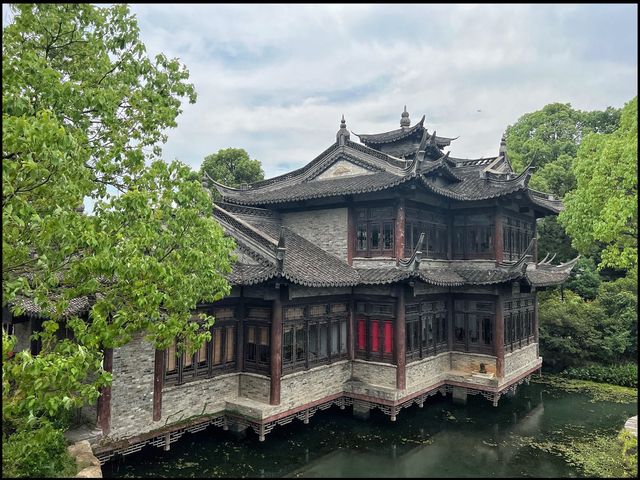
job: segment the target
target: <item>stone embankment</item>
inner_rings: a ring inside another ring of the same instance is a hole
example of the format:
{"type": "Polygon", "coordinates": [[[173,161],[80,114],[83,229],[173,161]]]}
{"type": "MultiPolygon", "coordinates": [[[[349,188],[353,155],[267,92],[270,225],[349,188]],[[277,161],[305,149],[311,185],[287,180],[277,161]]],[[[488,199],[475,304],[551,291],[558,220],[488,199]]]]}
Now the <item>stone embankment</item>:
{"type": "Polygon", "coordinates": [[[630,418],[625,424],[625,429],[629,431],[631,434],[637,438],[638,434],[637,433],[637,427],[638,417],[637,415],[635,416],[630,418]]]}
{"type": "Polygon", "coordinates": [[[70,445],[67,449],[69,454],[75,459],[78,471],[75,478],[102,478],[102,473],[99,460],[94,455],[88,440],[83,440],[70,445]]]}

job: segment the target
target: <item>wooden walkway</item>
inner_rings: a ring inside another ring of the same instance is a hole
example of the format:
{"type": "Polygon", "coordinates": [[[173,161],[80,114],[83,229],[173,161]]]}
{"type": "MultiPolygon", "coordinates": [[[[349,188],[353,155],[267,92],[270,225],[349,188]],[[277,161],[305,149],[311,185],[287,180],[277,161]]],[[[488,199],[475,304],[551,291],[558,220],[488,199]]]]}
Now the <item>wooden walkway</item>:
{"type": "Polygon", "coordinates": [[[630,418],[625,424],[625,429],[627,430],[633,435],[637,438],[638,434],[637,433],[637,429],[638,417],[637,415],[635,416],[630,418]]]}

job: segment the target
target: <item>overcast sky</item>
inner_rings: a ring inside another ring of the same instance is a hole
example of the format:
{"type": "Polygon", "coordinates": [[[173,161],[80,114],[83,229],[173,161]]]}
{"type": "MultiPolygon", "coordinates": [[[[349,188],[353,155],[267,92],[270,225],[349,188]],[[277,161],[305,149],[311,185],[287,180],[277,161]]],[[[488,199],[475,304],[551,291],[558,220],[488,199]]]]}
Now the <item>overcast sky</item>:
{"type": "Polygon", "coordinates": [[[620,107],[637,94],[637,4],[602,5],[238,5],[135,5],[130,6],[138,18],[141,38],[151,55],[161,52],[179,58],[188,68],[199,97],[195,105],[184,104],[177,128],[171,130],[164,151],[166,160],[178,159],[198,169],[205,156],[227,147],[243,148],[262,163],[267,178],[304,166],[333,142],[343,113],[349,129],[356,133],[377,133],[399,128],[400,114],[406,104],[413,125],[425,113],[427,128],[442,136],[457,137],[450,147],[452,156],[470,158],[497,154],[501,134],[522,115],[552,102],[570,103],[575,108],[586,110],[620,107]]]}

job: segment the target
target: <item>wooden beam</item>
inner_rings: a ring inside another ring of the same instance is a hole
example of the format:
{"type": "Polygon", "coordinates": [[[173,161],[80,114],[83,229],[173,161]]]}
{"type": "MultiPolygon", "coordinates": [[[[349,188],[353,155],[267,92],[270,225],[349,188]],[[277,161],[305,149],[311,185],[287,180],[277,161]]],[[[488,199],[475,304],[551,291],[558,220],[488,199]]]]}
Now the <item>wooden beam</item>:
{"type": "Polygon", "coordinates": [[[158,421],[161,419],[162,405],[162,392],[164,376],[165,350],[155,349],[154,372],[154,383],[153,406],[153,421],[158,421]]]}
{"type": "MultiPolygon", "coordinates": [[[[111,413],[111,386],[105,386],[100,389],[100,396],[98,400],[97,411],[98,409],[98,426],[102,431],[102,435],[108,435],[110,431],[111,413]]],[[[103,356],[103,369],[108,372],[112,373],[113,369],[113,348],[105,348],[103,356]]]]}
{"type": "Polygon", "coordinates": [[[282,319],[283,315],[282,300],[288,296],[288,288],[282,284],[272,304],[271,330],[270,353],[270,372],[271,376],[270,389],[270,405],[280,405],[280,394],[282,367],[282,319]]]}
{"type": "Polygon", "coordinates": [[[496,357],[496,377],[500,378],[504,378],[504,354],[505,350],[504,345],[504,328],[503,299],[504,299],[502,294],[496,296],[494,329],[495,333],[494,338],[494,354],[496,357]]]}
{"type": "Polygon", "coordinates": [[[532,288],[533,302],[534,312],[533,310],[534,320],[533,330],[534,336],[534,341],[536,344],[536,356],[539,356],[539,326],[538,307],[538,303],[537,292],[533,286],[532,288]]]}
{"type": "Polygon", "coordinates": [[[404,236],[405,224],[405,201],[402,197],[397,204],[396,216],[395,225],[395,256],[398,260],[404,257],[405,240],[404,236]]]}
{"type": "Polygon", "coordinates": [[[400,284],[397,288],[397,294],[395,322],[395,355],[397,369],[396,370],[396,388],[403,391],[406,387],[406,333],[405,310],[405,288],[404,284],[400,284]]]}

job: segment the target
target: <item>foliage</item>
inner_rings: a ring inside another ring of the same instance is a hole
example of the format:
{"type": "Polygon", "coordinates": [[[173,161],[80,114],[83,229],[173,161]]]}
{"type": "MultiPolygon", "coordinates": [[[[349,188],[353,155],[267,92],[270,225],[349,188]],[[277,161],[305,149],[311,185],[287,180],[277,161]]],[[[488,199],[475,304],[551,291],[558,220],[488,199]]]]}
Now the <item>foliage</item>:
{"type": "Polygon", "coordinates": [[[601,265],[630,270],[637,269],[637,239],[638,235],[637,222],[638,207],[637,184],[638,154],[637,97],[624,105],[619,128],[614,132],[606,134],[593,134],[586,137],[580,146],[573,167],[577,182],[576,189],[568,193],[565,198],[566,209],[560,214],[559,219],[573,239],[573,246],[583,254],[593,253],[594,249],[602,245],[601,265]]]}
{"type": "Polygon", "coordinates": [[[9,442],[3,431],[2,460],[2,477],[19,477],[36,478],[40,477],[55,478],[73,478],[76,473],[76,465],[74,460],[68,453],[66,449],[66,441],[61,431],[55,428],[48,421],[41,421],[29,428],[25,428],[11,436],[9,442]]]}
{"type": "Polygon", "coordinates": [[[598,293],[598,289],[601,284],[601,280],[593,260],[589,258],[581,257],[572,270],[569,279],[566,283],[566,287],[572,290],[583,298],[591,300],[595,299],[598,293]]]}
{"type": "Polygon", "coordinates": [[[638,382],[638,368],[637,364],[629,363],[621,365],[592,365],[584,367],[574,367],[566,369],[561,375],[571,378],[586,380],[617,385],[637,388],[638,382]]]}
{"type": "Polygon", "coordinates": [[[634,330],[627,316],[620,316],[615,312],[611,315],[598,299],[591,301],[585,300],[570,290],[556,291],[541,292],[539,296],[540,348],[547,367],[557,371],[570,367],[585,365],[595,362],[609,364],[633,359],[634,344],[631,335],[634,330]]]}
{"type": "Polygon", "coordinates": [[[508,153],[515,170],[520,171],[529,163],[534,162],[538,168],[542,168],[551,163],[560,160],[566,163],[566,158],[574,158],[581,141],[588,133],[597,132],[608,133],[617,125],[620,114],[619,110],[609,107],[603,112],[585,112],[573,109],[570,104],[554,103],[547,105],[540,110],[523,115],[515,124],[507,128],[506,136],[508,153]]]}
{"type": "Polygon", "coordinates": [[[619,435],[618,439],[622,446],[623,467],[624,467],[626,476],[633,478],[637,478],[638,472],[638,442],[637,437],[632,435],[632,434],[624,428],[619,435]]]}
{"type": "Polygon", "coordinates": [[[573,190],[576,185],[576,180],[572,168],[572,164],[573,158],[566,154],[562,154],[555,160],[547,163],[533,174],[529,185],[533,189],[547,193],[550,193],[561,199],[569,191],[573,190]]]}
{"type": "Polygon", "coordinates": [[[264,172],[259,161],[251,158],[245,150],[240,148],[226,148],[205,157],[201,167],[201,177],[206,171],[212,179],[227,186],[236,187],[244,183],[252,183],[264,179],[264,172]]]}
{"type": "Polygon", "coordinates": [[[17,316],[23,312],[15,296],[32,298],[48,316],[41,333],[43,351],[35,358],[25,352],[9,356],[14,341],[3,333],[3,426],[19,431],[34,424],[38,418],[53,417],[85,402],[95,401],[99,388],[111,380],[100,368],[103,349],[120,346],[142,333],[159,348],[164,348],[177,337],[180,347],[195,351],[210,334],[206,330],[213,318],[194,319],[191,312],[200,301],[216,301],[231,290],[223,275],[230,271],[232,244],[212,216],[211,198],[198,181],[190,180],[191,170],[179,162],[163,163],[159,143],[166,141],[165,130],[175,126],[183,98],[193,103],[197,97],[192,84],[187,83],[188,71],[177,61],[161,54],[152,59],[146,55],[136,20],[126,4],[99,8],[90,4],[13,4],[14,21],[3,29],[2,153],[3,217],[3,307],[9,305],[17,316]],[[71,299],[86,295],[93,303],[88,319],[63,315],[71,299]],[[63,326],[73,333],[73,341],[56,342],[56,332],[63,326]],[[93,204],[93,215],[86,215],[78,208],[88,197],[93,204]]]}
{"type": "Polygon", "coordinates": [[[556,255],[554,262],[565,262],[575,258],[578,254],[571,245],[571,240],[567,235],[563,226],[558,223],[556,216],[550,216],[538,220],[537,224],[538,242],[538,255],[541,260],[546,255],[556,255]]]}
{"type": "Polygon", "coordinates": [[[596,382],[588,380],[574,379],[556,374],[546,373],[544,375],[531,377],[533,382],[542,384],[569,392],[581,393],[591,397],[591,402],[604,401],[618,403],[630,403],[637,402],[638,392],[637,388],[626,387],[612,384],[596,382]]]}

